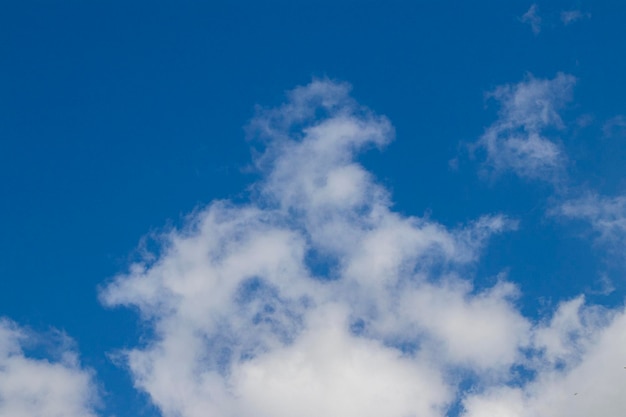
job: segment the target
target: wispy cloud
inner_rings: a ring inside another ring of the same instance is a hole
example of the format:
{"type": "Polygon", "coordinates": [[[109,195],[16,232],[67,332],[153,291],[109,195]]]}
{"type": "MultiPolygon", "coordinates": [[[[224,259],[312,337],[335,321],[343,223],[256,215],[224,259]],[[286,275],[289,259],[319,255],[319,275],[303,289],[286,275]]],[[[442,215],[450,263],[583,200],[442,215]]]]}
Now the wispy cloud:
{"type": "MultiPolygon", "coordinates": [[[[575,391],[588,392],[618,407],[625,400],[588,383],[604,376],[617,383],[612,369],[597,366],[604,357],[617,361],[620,349],[610,344],[623,334],[624,315],[612,315],[584,305],[582,298],[563,304],[553,315],[536,322],[524,316],[515,305],[520,289],[503,278],[490,288],[476,288],[466,270],[478,257],[491,235],[516,228],[516,223],[500,215],[488,215],[453,229],[426,218],[404,216],[391,210],[391,195],[354,159],[364,149],[383,146],[394,138],[391,123],[350,99],[349,86],[321,79],[289,92],[285,105],[260,111],[249,127],[262,137],[265,151],[256,161],[263,175],[247,204],[217,201],[191,215],[184,229],[166,231],[161,237],[162,250],[113,279],[100,294],[107,306],[135,306],[152,329],[152,337],[124,354],[137,387],[146,392],[165,417],[228,416],[280,417],[333,415],[363,417],[444,416],[453,403],[463,402],[467,417],[490,415],[533,416],[552,404],[551,415],[577,417],[598,401],[589,399],[584,407],[573,410],[568,402],[575,391]],[[477,382],[470,392],[460,390],[459,375],[469,375],[477,382]],[[532,376],[519,380],[515,370],[523,368],[532,376]]],[[[561,123],[556,111],[574,80],[561,74],[553,80],[529,80],[517,86],[504,86],[493,93],[503,103],[502,118],[493,129],[498,140],[507,140],[509,130],[531,131],[561,123]]]]}
{"type": "Polygon", "coordinates": [[[581,220],[589,223],[596,234],[599,242],[613,246],[617,246],[617,250],[621,252],[624,244],[626,244],[626,196],[612,196],[614,197],[601,196],[595,193],[588,193],[582,197],[566,200],[550,212],[552,215],[562,217],[568,219],[581,220]]]}
{"type": "Polygon", "coordinates": [[[580,10],[570,10],[566,11],[562,11],[560,15],[561,21],[565,26],[587,18],[589,18],[592,16],[588,13],[584,13],[580,10]]]}
{"type": "Polygon", "coordinates": [[[96,387],[92,379],[91,372],[81,367],[76,354],[71,348],[63,345],[64,337],[59,334],[61,344],[55,353],[58,358],[46,359],[39,359],[25,355],[24,348],[37,343],[37,336],[19,327],[14,323],[5,319],[0,319],[0,417],[62,416],[73,417],[96,417],[94,407],[98,402],[96,387]]]}
{"type": "Polygon", "coordinates": [[[532,4],[528,10],[520,17],[520,21],[529,25],[536,36],[541,32],[541,26],[542,20],[538,13],[538,7],[536,4],[532,4]]]}
{"type": "Polygon", "coordinates": [[[506,171],[511,171],[522,177],[550,181],[556,181],[564,170],[566,159],[558,143],[544,134],[548,128],[559,129],[564,126],[558,113],[571,98],[572,90],[576,80],[573,76],[560,73],[553,79],[537,79],[531,76],[526,80],[514,85],[508,84],[499,87],[487,95],[500,103],[499,119],[488,127],[477,143],[478,147],[486,150],[486,167],[496,175],[506,171]]]}

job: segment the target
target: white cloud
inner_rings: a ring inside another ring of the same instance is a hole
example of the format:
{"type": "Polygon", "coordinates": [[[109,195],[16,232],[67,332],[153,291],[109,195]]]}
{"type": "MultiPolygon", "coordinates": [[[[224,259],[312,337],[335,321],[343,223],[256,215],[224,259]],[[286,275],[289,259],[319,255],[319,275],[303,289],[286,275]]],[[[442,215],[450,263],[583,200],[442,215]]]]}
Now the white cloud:
{"type": "Polygon", "coordinates": [[[577,360],[579,355],[585,350],[593,339],[594,333],[604,324],[606,311],[595,307],[585,307],[583,295],[571,300],[562,302],[550,320],[536,328],[534,334],[534,345],[544,352],[542,359],[552,366],[566,364],[577,360]]]}
{"type": "Polygon", "coordinates": [[[572,76],[560,73],[554,79],[537,79],[531,76],[526,80],[514,85],[500,86],[488,95],[498,101],[501,107],[498,120],[488,127],[476,145],[486,150],[486,162],[488,169],[497,174],[507,171],[512,171],[523,178],[557,181],[563,172],[566,159],[559,144],[545,135],[546,130],[563,128],[563,124],[558,112],[571,99],[572,89],[576,79],[572,76]]]}
{"type": "Polygon", "coordinates": [[[243,399],[237,415],[272,417],[333,415],[375,417],[382,416],[433,415],[438,414],[440,405],[450,400],[450,390],[442,380],[441,373],[431,367],[424,358],[404,356],[400,351],[386,347],[378,341],[354,336],[349,333],[348,313],[342,305],[328,305],[309,316],[306,331],[292,344],[240,364],[233,372],[232,378],[238,397],[243,399]]]}
{"type": "MultiPolygon", "coordinates": [[[[519,348],[528,344],[530,339],[530,326],[528,321],[520,315],[511,302],[515,297],[517,290],[512,284],[503,282],[488,290],[475,294],[471,293],[472,288],[467,282],[456,280],[444,280],[438,285],[423,285],[418,290],[405,292],[401,298],[401,312],[409,323],[428,330],[433,339],[432,346],[443,358],[446,363],[464,366],[476,372],[507,372],[510,366],[519,360],[519,348]]],[[[408,329],[403,329],[402,335],[408,334],[408,329]]]]}
{"type": "Polygon", "coordinates": [[[538,7],[536,4],[532,4],[528,10],[521,16],[520,21],[524,23],[529,24],[534,34],[537,35],[540,33],[542,20],[538,13],[538,7]]]}
{"type": "Polygon", "coordinates": [[[94,407],[98,401],[96,388],[92,380],[91,372],[80,367],[76,353],[67,346],[60,345],[57,360],[41,359],[29,356],[24,352],[25,346],[29,346],[37,343],[37,337],[5,319],[0,319],[0,417],[95,417],[94,407]]]}
{"type": "Polygon", "coordinates": [[[401,216],[391,211],[389,195],[354,158],[359,150],[386,145],[394,136],[389,121],[361,107],[348,96],[349,86],[328,81],[316,81],[289,93],[288,103],[274,110],[260,110],[250,127],[265,138],[265,152],[256,161],[266,178],[254,187],[254,200],[245,206],[218,201],[192,215],[185,230],[173,230],[163,236],[164,250],[154,259],[132,266],[128,274],[118,276],[100,295],[107,305],[134,305],[154,327],[155,337],[145,345],[125,352],[137,386],[148,393],[165,416],[270,416],[315,415],[372,416],[443,415],[446,406],[453,401],[456,389],[438,363],[451,361],[461,367],[478,365],[485,372],[504,369],[515,360],[518,340],[527,338],[525,320],[512,308],[507,284],[472,296],[471,285],[429,284],[429,275],[435,268],[453,272],[457,266],[474,261],[489,235],[516,227],[515,223],[501,216],[486,216],[469,225],[452,230],[427,219],[401,216]],[[471,326],[483,326],[480,336],[454,327],[460,317],[471,326]],[[442,315],[434,327],[427,315],[436,311],[442,315]],[[403,348],[407,343],[422,347],[412,351],[403,348]],[[507,337],[518,328],[521,336],[507,337]],[[486,323],[498,314],[498,323],[486,323]],[[446,353],[439,355],[437,351],[443,344],[446,353]]]}
{"type": "MultiPolygon", "coordinates": [[[[618,355],[609,342],[619,336],[621,318],[584,305],[581,298],[562,305],[552,317],[535,322],[523,316],[516,305],[519,288],[502,278],[491,288],[477,288],[464,270],[476,260],[491,235],[516,228],[516,223],[500,215],[487,216],[452,229],[427,218],[404,216],[392,211],[389,193],[355,160],[358,151],[387,144],[394,136],[389,121],[356,104],[348,95],[349,86],[321,80],[290,92],[286,104],[274,110],[260,110],[250,129],[264,135],[266,149],[256,162],[264,177],[254,188],[250,203],[215,202],[191,215],[184,229],[163,233],[161,251],[113,279],[100,294],[104,304],[136,307],[152,331],[142,344],[124,352],[136,386],[147,393],[165,417],[259,417],[316,416],[369,417],[444,416],[451,405],[462,400],[470,417],[505,416],[535,416],[526,412],[556,404],[555,416],[569,411],[567,402],[553,400],[569,390],[586,388],[586,377],[598,381],[609,369],[595,367],[603,355],[618,355]],[[466,393],[459,389],[459,374],[473,378],[475,386],[466,393]],[[537,376],[519,380],[516,369],[522,368],[537,376]]],[[[554,81],[530,80],[519,85],[502,87],[493,94],[502,102],[501,118],[491,129],[498,142],[511,140],[509,133],[516,129],[529,136],[547,126],[561,125],[557,111],[574,79],[560,74],[554,81]]],[[[605,393],[604,400],[622,402],[605,393]]]]}

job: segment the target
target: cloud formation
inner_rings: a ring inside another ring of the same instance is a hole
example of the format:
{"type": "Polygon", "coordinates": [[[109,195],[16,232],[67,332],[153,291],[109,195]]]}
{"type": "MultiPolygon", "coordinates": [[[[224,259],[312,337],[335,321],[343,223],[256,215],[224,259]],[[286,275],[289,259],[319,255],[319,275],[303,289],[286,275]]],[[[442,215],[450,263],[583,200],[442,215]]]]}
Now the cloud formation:
{"type": "Polygon", "coordinates": [[[80,367],[76,353],[66,345],[70,341],[61,335],[61,345],[56,347],[58,359],[54,360],[33,357],[25,354],[25,348],[37,344],[37,336],[19,327],[14,323],[5,319],[0,319],[0,417],[96,417],[94,409],[98,402],[97,390],[90,371],[80,367]]]}
{"type": "MultiPolygon", "coordinates": [[[[370,417],[444,416],[459,402],[466,417],[532,416],[549,406],[557,407],[551,415],[583,416],[569,405],[573,389],[597,391],[586,382],[606,378],[617,384],[612,369],[595,366],[606,356],[617,360],[618,349],[610,345],[622,336],[624,316],[585,306],[582,297],[563,304],[554,314],[537,322],[523,316],[515,304],[521,290],[502,276],[492,287],[477,288],[468,272],[493,234],[514,230],[517,223],[500,215],[488,215],[452,229],[427,218],[404,216],[392,211],[391,196],[356,159],[360,151],[383,147],[394,138],[391,122],[356,103],[349,95],[349,85],[317,79],[288,93],[287,103],[277,108],[261,110],[249,126],[260,138],[264,151],[255,161],[264,178],[252,187],[252,197],[247,204],[216,201],[190,215],[184,227],[163,232],[160,251],[112,280],[100,293],[105,305],[135,307],[152,331],[141,344],[124,352],[136,386],[147,393],[165,417],[268,417],[315,416],[370,417]],[[462,380],[472,384],[471,390],[462,390],[462,380]]],[[[500,119],[482,139],[499,151],[513,147],[509,141],[527,141],[546,126],[560,126],[559,109],[574,78],[560,74],[553,80],[529,80],[519,85],[501,87],[493,95],[503,104],[500,119]]],[[[509,157],[491,154],[492,161],[532,161],[539,167],[554,165],[555,156],[537,151],[513,152],[509,157]]],[[[623,401],[608,390],[600,397],[617,405],[623,401]]]]}
{"type": "Polygon", "coordinates": [[[576,81],[573,76],[560,73],[553,79],[538,79],[531,76],[517,84],[500,86],[487,95],[499,102],[500,108],[498,120],[489,126],[476,145],[486,151],[486,169],[497,175],[510,170],[521,177],[529,179],[539,179],[552,182],[558,180],[564,172],[566,158],[558,142],[547,135],[549,131],[563,128],[563,123],[558,113],[571,99],[573,87],[576,81]]]}

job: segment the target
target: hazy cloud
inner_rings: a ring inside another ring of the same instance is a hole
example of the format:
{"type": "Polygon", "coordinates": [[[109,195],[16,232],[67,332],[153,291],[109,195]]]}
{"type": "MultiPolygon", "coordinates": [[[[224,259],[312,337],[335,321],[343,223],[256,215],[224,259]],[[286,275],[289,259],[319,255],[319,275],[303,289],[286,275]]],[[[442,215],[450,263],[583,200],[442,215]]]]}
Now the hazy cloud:
{"type": "Polygon", "coordinates": [[[561,20],[564,25],[568,25],[576,22],[586,18],[590,18],[590,13],[584,13],[579,10],[570,10],[568,11],[562,11],[560,15],[561,20]]]}
{"type": "Polygon", "coordinates": [[[602,127],[603,135],[608,138],[619,137],[626,137],[626,118],[622,115],[618,115],[610,119],[605,122],[602,127]]]}
{"type": "Polygon", "coordinates": [[[538,13],[538,6],[534,3],[520,18],[521,22],[528,24],[531,28],[534,34],[537,35],[540,33],[542,20],[538,13]]]}

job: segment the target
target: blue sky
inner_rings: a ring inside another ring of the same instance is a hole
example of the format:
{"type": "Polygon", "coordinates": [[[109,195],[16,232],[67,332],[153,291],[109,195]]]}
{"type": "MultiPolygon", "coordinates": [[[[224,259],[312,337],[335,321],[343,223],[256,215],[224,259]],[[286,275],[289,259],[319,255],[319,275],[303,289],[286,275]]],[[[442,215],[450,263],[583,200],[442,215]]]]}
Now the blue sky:
{"type": "Polygon", "coordinates": [[[618,347],[624,336],[626,212],[626,102],[623,7],[617,2],[374,2],[134,2],[24,1],[5,5],[0,16],[0,252],[0,416],[281,416],[326,414],[348,416],[538,416],[548,408],[555,416],[617,415],[626,405],[621,397],[626,379],[618,347]]]}

